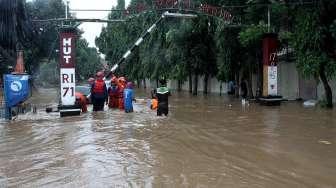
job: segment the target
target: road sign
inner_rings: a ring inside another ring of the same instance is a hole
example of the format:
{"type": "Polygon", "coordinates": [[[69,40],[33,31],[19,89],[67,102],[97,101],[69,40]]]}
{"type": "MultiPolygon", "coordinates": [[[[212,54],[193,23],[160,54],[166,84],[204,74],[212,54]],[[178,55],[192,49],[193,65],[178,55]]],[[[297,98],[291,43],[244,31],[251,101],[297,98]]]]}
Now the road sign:
{"type": "Polygon", "coordinates": [[[71,29],[66,29],[61,31],[60,36],[60,70],[61,100],[61,104],[64,105],[74,105],[75,103],[75,47],[76,35],[75,30],[71,29]]]}
{"type": "Polygon", "coordinates": [[[61,95],[62,105],[74,105],[75,103],[75,69],[73,68],[62,68],[60,69],[61,81],[61,95]]]}

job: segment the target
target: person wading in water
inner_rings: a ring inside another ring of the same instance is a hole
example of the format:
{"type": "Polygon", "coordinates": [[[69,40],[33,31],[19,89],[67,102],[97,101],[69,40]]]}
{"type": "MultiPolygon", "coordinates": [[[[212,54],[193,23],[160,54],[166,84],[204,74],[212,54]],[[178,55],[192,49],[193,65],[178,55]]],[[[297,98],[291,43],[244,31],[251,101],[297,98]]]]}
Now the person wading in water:
{"type": "Polygon", "coordinates": [[[101,72],[97,72],[95,81],[91,88],[91,99],[93,106],[93,111],[103,111],[104,109],[104,105],[108,100],[108,95],[106,85],[103,79],[104,75],[104,73],[100,71],[101,72]]]}
{"type": "Polygon", "coordinates": [[[163,113],[166,117],[168,114],[169,109],[168,104],[168,99],[170,95],[170,91],[169,90],[166,86],[166,80],[164,79],[160,79],[160,88],[159,86],[156,90],[156,96],[158,101],[157,116],[162,116],[163,113]]]}

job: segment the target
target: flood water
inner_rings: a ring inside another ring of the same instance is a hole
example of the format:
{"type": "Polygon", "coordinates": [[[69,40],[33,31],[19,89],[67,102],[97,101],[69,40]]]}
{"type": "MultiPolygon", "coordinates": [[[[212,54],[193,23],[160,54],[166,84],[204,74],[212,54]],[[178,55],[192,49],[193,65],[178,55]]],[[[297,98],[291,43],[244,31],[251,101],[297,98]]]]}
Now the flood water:
{"type": "MultiPolygon", "coordinates": [[[[170,113],[168,117],[156,117],[156,113],[148,108],[146,102],[139,100],[135,105],[135,113],[127,114],[118,110],[108,110],[96,113],[90,112],[77,117],[60,118],[58,113],[44,113],[43,104],[57,102],[55,90],[43,89],[31,100],[36,104],[41,104],[38,114],[29,113],[18,117],[14,122],[0,122],[0,187],[119,187],[180,187],[201,188],[205,187],[252,188],[314,187],[329,188],[336,187],[336,111],[316,108],[303,108],[300,103],[292,102],[283,103],[280,107],[262,107],[257,104],[243,107],[239,101],[217,96],[203,97],[192,97],[187,94],[173,93],[170,102],[170,113]]],[[[136,97],[145,98],[144,93],[136,97]]]]}

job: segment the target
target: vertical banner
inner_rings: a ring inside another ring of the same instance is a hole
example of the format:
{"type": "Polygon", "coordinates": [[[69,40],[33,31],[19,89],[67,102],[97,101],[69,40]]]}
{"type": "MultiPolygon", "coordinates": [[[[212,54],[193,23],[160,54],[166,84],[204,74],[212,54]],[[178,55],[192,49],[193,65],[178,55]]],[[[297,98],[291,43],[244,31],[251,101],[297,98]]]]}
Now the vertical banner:
{"type": "Polygon", "coordinates": [[[263,96],[276,96],[278,95],[277,88],[277,81],[278,77],[277,70],[277,50],[278,44],[277,35],[272,33],[268,33],[270,34],[265,34],[263,40],[263,96]]]}
{"type": "Polygon", "coordinates": [[[67,28],[60,31],[60,69],[61,101],[61,105],[74,105],[75,103],[75,50],[76,34],[76,30],[74,29],[67,28]]]}

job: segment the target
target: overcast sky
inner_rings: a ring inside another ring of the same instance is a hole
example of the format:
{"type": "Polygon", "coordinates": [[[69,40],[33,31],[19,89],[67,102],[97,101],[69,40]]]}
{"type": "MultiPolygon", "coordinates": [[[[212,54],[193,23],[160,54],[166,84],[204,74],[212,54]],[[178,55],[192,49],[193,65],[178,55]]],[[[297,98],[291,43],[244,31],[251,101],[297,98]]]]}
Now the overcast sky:
{"type": "MultiPolygon", "coordinates": [[[[117,0],[69,0],[70,2],[69,7],[70,5],[70,9],[111,9],[112,7],[117,5],[117,0]]],[[[83,36],[89,43],[90,47],[95,47],[95,37],[99,35],[102,27],[104,23],[83,23],[79,26],[84,32],[83,36]]],[[[107,19],[109,12],[76,12],[76,17],[79,18],[92,18],[107,19]]],[[[126,6],[127,6],[130,0],[126,0],[126,6]]]]}

